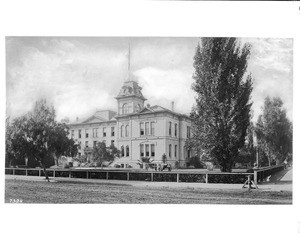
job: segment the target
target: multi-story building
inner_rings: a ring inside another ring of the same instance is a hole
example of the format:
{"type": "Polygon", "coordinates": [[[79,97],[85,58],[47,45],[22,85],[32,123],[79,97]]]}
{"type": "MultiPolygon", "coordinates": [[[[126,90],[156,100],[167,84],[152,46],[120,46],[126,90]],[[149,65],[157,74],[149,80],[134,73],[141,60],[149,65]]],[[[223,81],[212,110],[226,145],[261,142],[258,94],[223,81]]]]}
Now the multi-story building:
{"type": "Polygon", "coordinates": [[[93,146],[100,141],[104,141],[107,146],[114,145],[121,151],[121,157],[120,161],[125,168],[128,164],[134,167],[138,167],[138,160],[144,158],[149,158],[155,162],[161,162],[163,153],[167,158],[167,162],[184,168],[191,155],[191,150],[185,147],[185,140],[190,136],[191,123],[191,119],[186,115],[174,112],[174,107],[170,110],[157,105],[153,106],[148,105],[144,106],[146,100],[141,91],[142,89],[137,82],[132,80],[129,72],[129,77],[124,83],[116,99],[118,103],[118,112],[108,110],[98,111],[93,115],[85,120],[69,124],[70,130],[70,137],[74,139],[79,145],[79,154],[85,154],[90,160],[93,146]]]}

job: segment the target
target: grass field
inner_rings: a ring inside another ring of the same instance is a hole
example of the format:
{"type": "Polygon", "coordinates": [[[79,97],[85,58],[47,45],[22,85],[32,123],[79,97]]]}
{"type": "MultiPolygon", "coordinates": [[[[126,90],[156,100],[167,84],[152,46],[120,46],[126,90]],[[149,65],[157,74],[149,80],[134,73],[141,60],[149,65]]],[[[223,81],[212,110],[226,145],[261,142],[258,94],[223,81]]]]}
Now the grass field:
{"type": "Polygon", "coordinates": [[[10,203],[17,200],[22,200],[22,203],[107,203],[112,204],[121,203],[130,204],[134,203],[153,204],[243,204],[292,204],[292,192],[286,191],[273,192],[269,191],[253,190],[249,193],[247,190],[213,189],[176,188],[160,187],[141,187],[123,184],[107,183],[95,183],[69,182],[61,181],[55,182],[33,181],[29,181],[6,179],[5,184],[5,202],[10,203]]]}

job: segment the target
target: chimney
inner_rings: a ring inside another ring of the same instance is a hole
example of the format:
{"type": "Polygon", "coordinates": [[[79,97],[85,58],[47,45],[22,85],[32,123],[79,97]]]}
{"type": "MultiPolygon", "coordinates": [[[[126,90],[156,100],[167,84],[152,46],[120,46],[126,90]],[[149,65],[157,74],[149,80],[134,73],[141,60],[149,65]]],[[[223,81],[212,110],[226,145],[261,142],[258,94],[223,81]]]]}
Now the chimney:
{"type": "Polygon", "coordinates": [[[147,107],[150,108],[150,104],[147,104],[147,107]]]}
{"type": "Polygon", "coordinates": [[[171,111],[175,112],[174,111],[174,101],[172,101],[171,104],[171,111]]]}

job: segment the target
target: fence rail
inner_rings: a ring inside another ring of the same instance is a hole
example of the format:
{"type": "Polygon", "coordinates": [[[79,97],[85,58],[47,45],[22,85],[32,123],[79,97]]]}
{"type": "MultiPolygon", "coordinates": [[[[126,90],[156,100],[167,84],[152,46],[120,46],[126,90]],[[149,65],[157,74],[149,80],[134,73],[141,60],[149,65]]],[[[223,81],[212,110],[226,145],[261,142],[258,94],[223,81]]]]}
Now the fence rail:
{"type": "MultiPolygon", "coordinates": [[[[188,182],[211,183],[243,184],[247,179],[250,174],[256,184],[263,181],[263,179],[276,172],[284,169],[284,166],[276,166],[274,167],[270,167],[255,169],[253,173],[237,172],[232,173],[207,171],[203,172],[191,171],[190,172],[182,171],[163,172],[155,171],[145,171],[130,169],[131,170],[101,169],[47,169],[48,177],[57,177],[78,178],[95,179],[126,180],[143,181],[166,182],[188,182]]],[[[40,177],[45,176],[43,170],[39,168],[5,168],[5,174],[10,175],[17,175],[36,176],[40,177]]]]}

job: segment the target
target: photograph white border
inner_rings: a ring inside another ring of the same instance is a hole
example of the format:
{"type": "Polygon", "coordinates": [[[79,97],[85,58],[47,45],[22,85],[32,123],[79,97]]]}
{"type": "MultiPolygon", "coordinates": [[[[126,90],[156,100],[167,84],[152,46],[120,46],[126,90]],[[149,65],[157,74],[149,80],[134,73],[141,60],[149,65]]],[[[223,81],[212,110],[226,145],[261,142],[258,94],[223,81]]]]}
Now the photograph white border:
{"type": "Polygon", "coordinates": [[[0,28],[1,32],[0,43],[1,56],[0,61],[2,78],[1,83],[1,110],[0,114],[1,126],[1,158],[0,175],[4,177],[4,162],[5,150],[4,146],[5,126],[5,36],[161,36],[192,37],[214,36],[294,38],[294,97],[293,101],[294,145],[294,158],[293,205],[252,206],[248,205],[122,205],[103,205],[99,204],[79,205],[4,204],[4,178],[1,181],[1,225],[2,234],[30,234],[35,233],[52,234],[56,233],[83,234],[101,233],[118,234],[237,234],[299,234],[300,230],[299,201],[299,160],[297,159],[299,151],[297,144],[299,140],[299,113],[297,109],[299,97],[297,90],[299,86],[300,20],[299,2],[239,2],[163,1],[63,1],[59,0],[49,1],[16,1],[12,0],[0,4],[0,28]]]}

